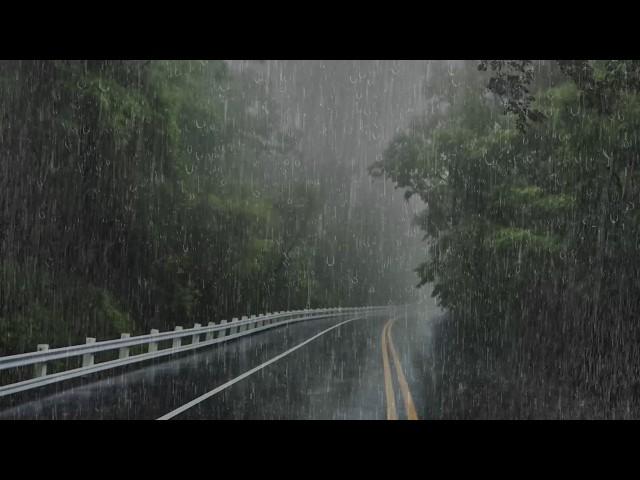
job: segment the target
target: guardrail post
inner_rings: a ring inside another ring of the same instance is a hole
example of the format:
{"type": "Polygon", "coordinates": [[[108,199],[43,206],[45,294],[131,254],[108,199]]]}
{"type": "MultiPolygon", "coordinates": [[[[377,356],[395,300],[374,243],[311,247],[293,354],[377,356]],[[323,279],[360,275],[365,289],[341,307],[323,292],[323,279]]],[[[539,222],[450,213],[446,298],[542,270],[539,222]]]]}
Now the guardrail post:
{"type": "MultiPolygon", "coordinates": [[[[148,353],[150,353],[157,352],[158,348],[158,342],[152,342],[148,344],[148,353]]],[[[159,330],[157,329],[151,329],[150,334],[153,335],[157,335],[159,334],[159,330]]]]}
{"type": "MultiPolygon", "coordinates": [[[[237,333],[238,329],[236,325],[235,327],[231,327],[230,331],[230,335],[237,333]]],[[[238,322],[238,318],[237,317],[233,317],[231,322],[232,324],[233,325],[237,323],[238,322]]]]}
{"type": "MultiPolygon", "coordinates": [[[[213,332],[209,331],[211,332],[207,332],[205,336],[205,341],[211,340],[213,337],[213,332]]],[[[214,322],[209,322],[208,325],[208,327],[212,327],[215,325],[214,322]]]]}
{"type": "MultiPolygon", "coordinates": [[[[94,365],[94,354],[89,353],[91,354],[84,354],[82,357],[82,367],[86,367],[94,365]]],[[[92,337],[86,337],[86,343],[89,344],[95,343],[96,339],[92,337]]]]}
{"type": "MultiPolygon", "coordinates": [[[[34,377],[39,377],[46,376],[47,372],[47,366],[46,362],[41,362],[43,363],[38,363],[34,365],[34,377]]],[[[37,347],[37,351],[48,351],[49,349],[49,344],[38,344],[37,347]]]]}
{"type": "MultiPolygon", "coordinates": [[[[192,344],[196,344],[199,343],[200,339],[200,334],[198,333],[199,334],[194,334],[192,337],[192,344]]],[[[196,329],[201,328],[201,324],[197,323],[195,323],[193,328],[196,329]]]]}
{"type": "MultiPolygon", "coordinates": [[[[121,359],[128,358],[129,356],[130,351],[129,347],[124,347],[119,349],[119,357],[117,358],[121,359]]],[[[130,334],[128,333],[121,333],[121,339],[130,338],[130,334]]]]}
{"type": "MultiPolygon", "coordinates": [[[[181,343],[182,339],[180,336],[179,338],[175,338],[173,339],[172,348],[176,349],[181,347],[181,343]]],[[[175,326],[174,331],[182,331],[184,327],[180,326],[175,326]]]]}
{"type": "MultiPolygon", "coordinates": [[[[260,322],[256,321],[252,324],[251,324],[249,328],[257,328],[259,327],[259,323],[260,322]]],[[[255,320],[256,319],[256,315],[251,315],[250,318],[251,320],[255,320]]]]}
{"type": "MultiPolygon", "coordinates": [[[[225,336],[226,328],[225,329],[221,329],[217,331],[216,339],[217,338],[221,338],[225,336]]],[[[225,325],[227,324],[227,320],[221,320],[220,325],[225,325]]]]}

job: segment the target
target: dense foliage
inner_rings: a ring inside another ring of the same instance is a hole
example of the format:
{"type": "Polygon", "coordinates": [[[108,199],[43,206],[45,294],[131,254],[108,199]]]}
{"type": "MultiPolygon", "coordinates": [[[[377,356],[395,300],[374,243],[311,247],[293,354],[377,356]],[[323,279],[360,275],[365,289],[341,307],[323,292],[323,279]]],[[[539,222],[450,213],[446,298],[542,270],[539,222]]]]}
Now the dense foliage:
{"type": "Polygon", "coordinates": [[[327,202],[335,193],[303,175],[290,175],[293,164],[300,165],[299,131],[281,128],[278,110],[268,92],[268,85],[234,72],[223,61],[2,61],[0,69],[0,355],[31,350],[41,341],[56,346],[82,342],[85,336],[114,339],[121,332],[142,333],[151,328],[167,329],[252,313],[295,308],[403,301],[408,291],[385,291],[386,278],[368,275],[361,257],[377,250],[355,245],[363,230],[379,236],[370,216],[329,233],[323,223],[327,202]],[[337,263],[368,281],[348,289],[316,265],[337,263]],[[374,287],[388,295],[371,297],[374,287]]]}
{"type": "MultiPolygon", "coordinates": [[[[452,74],[434,75],[431,81],[445,85],[457,83],[458,87],[433,100],[439,107],[392,140],[383,159],[372,168],[373,174],[388,176],[410,196],[419,195],[427,207],[417,219],[431,248],[429,258],[417,269],[423,283],[435,282],[434,295],[452,312],[455,323],[454,346],[478,363],[467,363],[466,370],[482,369],[488,376],[468,390],[464,410],[450,411],[449,415],[538,415],[545,406],[562,415],[561,404],[570,415],[610,416],[639,412],[640,387],[639,353],[640,274],[639,233],[640,174],[638,168],[640,113],[639,79],[640,61],[582,62],[493,61],[480,63],[480,74],[472,63],[465,63],[452,74]],[[503,395],[495,396],[497,412],[473,412],[474,399],[490,390],[517,392],[510,409],[500,404],[503,395]]],[[[456,396],[463,397],[457,388],[469,380],[449,365],[456,396]]]]}

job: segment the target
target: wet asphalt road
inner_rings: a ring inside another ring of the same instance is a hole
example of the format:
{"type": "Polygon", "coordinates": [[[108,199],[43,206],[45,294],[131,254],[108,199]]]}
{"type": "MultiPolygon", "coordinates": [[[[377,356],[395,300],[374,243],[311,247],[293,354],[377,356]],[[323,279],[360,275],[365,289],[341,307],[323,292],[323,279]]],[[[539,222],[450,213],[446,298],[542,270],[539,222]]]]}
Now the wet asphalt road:
{"type": "MultiPolygon", "coordinates": [[[[282,358],[174,417],[174,420],[217,419],[386,419],[385,385],[382,356],[382,329],[392,316],[397,318],[392,329],[393,341],[420,419],[428,419],[430,415],[429,394],[431,383],[430,365],[425,360],[430,343],[430,324],[440,313],[436,307],[423,307],[409,309],[401,308],[392,314],[372,315],[341,325],[282,358]]],[[[291,324],[178,356],[130,366],[36,389],[0,399],[0,420],[15,419],[157,419],[293,347],[328,328],[353,317],[338,317],[291,324]]],[[[400,419],[407,418],[402,399],[394,379],[394,391],[400,419]]]]}

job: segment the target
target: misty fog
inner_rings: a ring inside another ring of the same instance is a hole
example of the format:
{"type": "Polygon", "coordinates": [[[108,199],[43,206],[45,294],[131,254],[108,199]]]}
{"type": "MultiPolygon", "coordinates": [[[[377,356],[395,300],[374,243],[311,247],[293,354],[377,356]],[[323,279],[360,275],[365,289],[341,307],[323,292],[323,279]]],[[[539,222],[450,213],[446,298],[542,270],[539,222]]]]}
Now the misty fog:
{"type": "Polygon", "coordinates": [[[640,123],[640,61],[627,60],[0,60],[0,418],[174,418],[404,418],[637,418],[640,411],[639,239],[638,127],[640,123]],[[75,411],[68,406],[78,401],[73,384],[100,403],[75,411]],[[112,363],[120,377],[95,366],[112,363]],[[75,356],[63,348],[85,344],[75,356]]]}

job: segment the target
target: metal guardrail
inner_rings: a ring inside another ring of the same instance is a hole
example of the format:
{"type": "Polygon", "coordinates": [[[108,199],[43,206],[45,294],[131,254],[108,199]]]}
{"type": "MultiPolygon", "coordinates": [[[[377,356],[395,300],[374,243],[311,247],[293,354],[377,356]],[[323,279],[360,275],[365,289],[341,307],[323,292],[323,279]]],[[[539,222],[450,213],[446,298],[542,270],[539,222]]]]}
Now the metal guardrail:
{"type": "Polygon", "coordinates": [[[34,375],[31,379],[6,385],[0,387],[0,397],[73,378],[117,367],[149,360],[223,342],[282,325],[300,321],[385,310],[390,307],[382,306],[366,307],[333,308],[270,313],[251,317],[234,318],[229,322],[223,320],[217,324],[210,322],[206,327],[196,323],[193,328],[185,329],[177,325],[173,331],[161,332],[154,330],[149,334],[132,337],[127,333],[120,334],[122,338],[97,342],[95,338],[88,337],[85,344],[49,349],[49,344],[38,344],[38,351],[8,356],[0,357],[0,371],[34,365],[34,375]],[[47,362],[82,356],[82,367],[47,375],[47,362]],[[95,364],[95,353],[118,350],[118,359],[95,364]],[[130,347],[148,345],[146,353],[130,356],[130,347]],[[159,349],[159,342],[172,340],[172,347],[159,349]],[[181,340],[186,337],[191,337],[191,343],[183,346],[181,340]],[[203,342],[201,336],[206,335],[203,342]]]}

